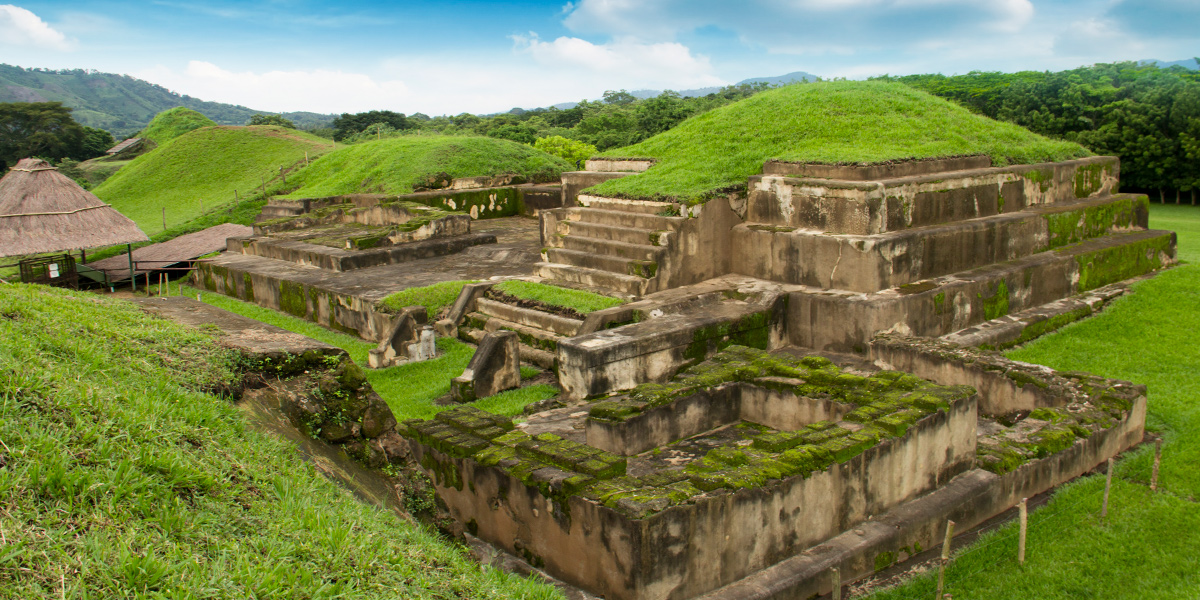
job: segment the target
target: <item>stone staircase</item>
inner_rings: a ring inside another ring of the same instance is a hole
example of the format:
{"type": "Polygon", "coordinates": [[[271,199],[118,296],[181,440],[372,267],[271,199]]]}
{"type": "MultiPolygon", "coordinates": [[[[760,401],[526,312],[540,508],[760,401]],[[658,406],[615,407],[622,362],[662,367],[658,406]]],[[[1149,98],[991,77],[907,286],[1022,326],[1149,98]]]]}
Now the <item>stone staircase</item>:
{"type": "Polygon", "coordinates": [[[565,209],[555,224],[555,231],[544,237],[543,262],[536,264],[537,274],[549,283],[596,288],[631,297],[640,297],[661,288],[657,275],[668,259],[671,246],[686,218],[659,214],[678,211],[675,204],[664,202],[635,201],[581,196],[579,202],[583,206],[565,209]]]}
{"type": "Polygon", "coordinates": [[[519,351],[522,362],[531,363],[545,369],[555,368],[557,348],[559,341],[576,335],[584,322],[580,319],[515,305],[485,295],[475,300],[475,310],[467,314],[458,329],[459,338],[477,345],[487,333],[503,330],[516,331],[520,344],[519,351]]]}

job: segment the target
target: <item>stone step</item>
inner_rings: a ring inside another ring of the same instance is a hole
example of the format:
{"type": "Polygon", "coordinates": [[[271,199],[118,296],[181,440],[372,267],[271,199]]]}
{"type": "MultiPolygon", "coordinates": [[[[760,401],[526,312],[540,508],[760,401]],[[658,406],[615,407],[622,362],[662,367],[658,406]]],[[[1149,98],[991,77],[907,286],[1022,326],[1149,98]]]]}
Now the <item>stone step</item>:
{"type": "Polygon", "coordinates": [[[686,222],[686,218],[675,216],[666,216],[624,211],[574,207],[566,209],[564,220],[576,221],[641,229],[676,231],[686,222]]]}
{"type": "Polygon", "coordinates": [[[562,336],[575,336],[582,324],[581,320],[528,308],[508,304],[484,297],[477,300],[476,308],[477,312],[502,319],[511,322],[552,332],[562,336]]]}
{"type": "Polygon", "coordinates": [[[535,265],[537,275],[547,280],[559,280],[612,291],[620,294],[638,297],[642,296],[646,291],[650,281],[644,278],[606,271],[576,266],[554,263],[542,262],[535,265]]]}
{"type": "Polygon", "coordinates": [[[550,248],[543,255],[548,262],[577,266],[635,276],[647,279],[653,278],[657,272],[657,263],[653,261],[629,259],[586,252],[557,248],[550,248]]]}
{"type": "Polygon", "coordinates": [[[818,231],[746,224],[733,227],[735,254],[732,261],[743,274],[779,282],[868,293],[1033,255],[1115,232],[1136,230],[1146,227],[1148,204],[1145,196],[1121,194],[1066,203],[1056,203],[988,217],[888,232],[871,236],[832,234],[818,231]]]}
{"type": "Polygon", "coordinates": [[[660,246],[648,246],[640,244],[632,244],[610,240],[577,236],[566,236],[560,237],[554,236],[549,241],[551,246],[580,252],[638,260],[660,262],[667,252],[667,248],[660,246]]]}
{"type": "Polygon", "coordinates": [[[655,242],[662,242],[664,236],[670,234],[647,229],[605,225],[575,221],[558,221],[557,226],[557,233],[568,236],[573,235],[583,237],[616,241],[626,243],[650,246],[661,245],[655,242]]]}
{"type": "Polygon", "coordinates": [[[227,239],[227,250],[249,256],[258,256],[338,272],[394,264],[460,252],[471,246],[496,243],[496,236],[492,233],[469,233],[464,235],[434,238],[365,250],[349,250],[295,240],[260,236],[227,239]]]}
{"type": "Polygon", "coordinates": [[[582,207],[614,211],[637,213],[652,215],[658,215],[664,212],[677,210],[677,204],[668,202],[620,199],[580,194],[577,199],[578,204],[582,207]]]}
{"type": "MultiPolygon", "coordinates": [[[[519,355],[522,362],[532,364],[544,369],[550,370],[554,369],[557,361],[555,354],[550,352],[533,348],[522,343],[518,347],[519,355]]],[[[488,332],[481,329],[467,328],[460,328],[459,333],[459,338],[471,343],[478,344],[488,332]]]]}
{"type": "Polygon", "coordinates": [[[488,332],[493,332],[503,330],[513,331],[517,333],[521,343],[531,347],[553,352],[557,349],[558,342],[562,337],[550,331],[513,322],[494,316],[484,314],[480,312],[468,313],[466,323],[469,328],[483,329],[488,332]]]}

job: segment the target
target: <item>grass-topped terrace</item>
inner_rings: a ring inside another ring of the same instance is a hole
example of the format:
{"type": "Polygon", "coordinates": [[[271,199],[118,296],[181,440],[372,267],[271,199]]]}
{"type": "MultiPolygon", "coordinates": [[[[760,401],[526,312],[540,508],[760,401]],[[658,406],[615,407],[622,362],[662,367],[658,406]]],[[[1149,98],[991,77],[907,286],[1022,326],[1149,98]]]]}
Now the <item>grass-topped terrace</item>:
{"type": "Polygon", "coordinates": [[[257,195],[264,179],[271,190],[271,178],[278,176],[280,167],[289,168],[304,161],[306,154],[312,158],[332,148],[332,142],[307,133],[275,126],[231,127],[217,126],[191,131],[152,151],[137,158],[114,174],[93,191],[100,198],[137,223],[142,230],[153,236],[163,231],[164,209],[167,229],[178,227],[205,215],[231,208],[237,199],[245,202],[257,195]]]}
{"type": "Polygon", "coordinates": [[[688,119],[677,127],[636,144],[603,152],[601,158],[657,158],[657,163],[646,172],[608,181],[589,189],[589,193],[617,197],[671,199],[692,204],[704,201],[718,190],[745,185],[748,177],[762,172],[763,162],[770,159],[823,163],[867,163],[984,154],[991,156],[995,165],[1052,162],[1087,156],[1087,150],[1075,143],[1047,139],[1015,125],[999,122],[974,114],[950,102],[900,84],[841,81],[784,86],[688,119]]]}
{"type": "Polygon", "coordinates": [[[384,312],[398,313],[406,307],[421,305],[426,307],[427,317],[431,320],[435,318],[441,310],[452,305],[460,294],[463,287],[468,284],[477,282],[477,280],[459,280],[442,282],[425,286],[407,289],[392,293],[378,303],[378,307],[384,312]]]}
{"type": "Polygon", "coordinates": [[[429,178],[444,175],[457,178],[515,174],[528,181],[557,181],[561,172],[572,168],[563,160],[526,145],[506,140],[482,137],[433,136],[405,136],[361,143],[339,149],[315,161],[289,180],[289,186],[296,186],[283,198],[303,198],[332,196],[356,193],[406,194],[425,184],[429,178]]]}
{"type": "Polygon", "coordinates": [[[568,309],[582,315],[624,304],[626,300],[603,295],[592,292],[521,280],[510,280],[496,284],[492,289],[509,296],[555,307],[568,309]]]}
{"type": "Polygon", "coordinates": [[[203,391],[230,378],[239,369],[237,356],[198,331],[146,315],[135,306],[85,293],[17,284],[0,286],[0,585],[0,598],[557,598],[554,588],[479,566],[462,549],[392,513],[363,504],[302,460],[288,441],[253,430],[231,401],[203,391]]]}

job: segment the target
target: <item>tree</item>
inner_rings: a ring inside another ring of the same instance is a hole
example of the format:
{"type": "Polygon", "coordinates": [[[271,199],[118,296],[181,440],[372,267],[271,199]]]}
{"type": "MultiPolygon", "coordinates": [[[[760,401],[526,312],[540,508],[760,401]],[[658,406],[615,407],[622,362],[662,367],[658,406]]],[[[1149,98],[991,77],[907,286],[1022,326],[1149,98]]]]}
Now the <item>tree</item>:
{"type": "Polygon", "coordinates": [[[85,135],[80,146],[80,152],[73,155],[72,158],[80,161],[104,155],[108,149],[112,148],[116,143],[112,134],[105,130],[84,126],[85,135]]]}
{"type": "Polygon", "coordinates": [[[296,129],[296,125],[290,120],[285,118],[280,114],[273,115],[265,114],[254,114],[249,120],[248,125],[252,126],[267,125],[272,125],[279,126],[291,129],[296,129]]]}
{"type": "Polygon", "coordinates": [[[637,98],[623,89],[619,91],[613,91],[611,90],[605,91],[602,98],[604,103],[622,105],[629,104],[637,101],[637,98]]]}
{"type": "Polygon", "coordinates": [[[0,161],[5,162],[5,169],[23,158],[36,157],[48,159],[56,162],[79,151],[86,132],[71,116],[71,109],[58,102],[36,103],[0,103],[0,161]]]}
{"type": "Polygon", "coordinates": [[[561,157],[576,167],[582,167],[584,161],[597,153],[597,148],[590,144],[556,135],[537,139],[534,144],[535,148],[549,154],[561,157]]]}
{"type": "Polygon", "coordinates": [[[395,130],[411,129],[417,127],[402,113],[396,113],[392,111],[370,111],[361,113],[352,114],[344,113],[339,117],[333,120],[332,125],[334,129],[334,139],[340,141],[364,130],[369,126],[378,123],[386,124],[395,130]]]}

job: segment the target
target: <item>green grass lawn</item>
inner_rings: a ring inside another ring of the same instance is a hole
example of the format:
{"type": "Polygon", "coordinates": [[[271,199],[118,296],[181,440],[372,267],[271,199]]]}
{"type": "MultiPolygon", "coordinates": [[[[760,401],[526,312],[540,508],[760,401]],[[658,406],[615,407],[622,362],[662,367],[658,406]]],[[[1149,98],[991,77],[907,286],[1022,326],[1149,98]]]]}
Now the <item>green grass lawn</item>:
{"type": "MultiPolygon", "coordinates": [[[[462,374],[474,353],[475,347],[453,338],[438,339],[439,356],[427,361],[379,369],[366,369],[368,351],[376,345],[356,337],[333,331],[311,322],[226,296],[184,286],[174,291],[192,297],[200,296],[204,302],[247,317],[304,335],[346,350],[354,361],[364,368],[368,380],[377,393],[389,404],[398,420],[413,418],[429,418],[453,406],[434,406],[433,400],[450,392],[450,380],[462,374]]],[[[507,416],[518,416],[528,404],[558,395],[558,389],[549,385],[532,385],[484,398],[472,404],[478,408],[507,416]]],[[[522,377],[528,379],[540,372],[534,367],[522,366],[522,377]]]]}
{"type": "Polygon", "coordinates": [[[518,298],[537,301],[549,305],[572,309],[581,314],[586,314],[600,310],[625,304],[626,300],[607,296],[591,292],[560,287],[541,283],[517,280],[502,281],[495,285],[494,289],[518,298]]]}
{"type": "MultiPolygon", "coordinates": [[[[1117,463],[1108,519],[1099,518],[1104,476],[1085,477],[1056,491],[1050,504],[1031,515],[1027,563],[1017,566],[1015,522],[985,537],[957,557],[949,568],[947,589],[956,600],[976,598],[1196,598],[1200,592],[1200,412],[1200,347],[1194,338],[1200,327],[1200,208],[1151,204],[1151,227],[1177,231],[1180,259],[1190,262],[1136,285],[1135,292],[1112,303],[1102,314],[1069,326],[1007,354],[1014,359],[1042,364],[1061,370],[1080,370],[1148,385],[1149,391],[1147,428],[1165,438],[1158,493],[1148,491],[1154,449],[1148,445],[1125,455],[1117,463]]],[[[931,598],[935,580],[927,574],[896,589],[874,595],[880,599],[931,598]]]]}
{"type": "Polygon", "coordinates": [[[180,226],[208,213],[222,211],[234,205],[236,191],[243,202],[260,195],[262,178],[266,178],[268,193],[280,186],[279,182],[271,183],[270,179],[279,175],[279,167],[290,168],[303,161],[306,153],[312,158],[331,149],[332,142],[304,132],[272,126],[238,127],[218,126],[198,129],[184,134],[148,153],[138,157],[110,177],[93,191],[100,198],[136,222],[151,237],[163,231],[163,211],[165,207],[167,229],[180,226]]]}
{"type": "Polygon", "coordinates": [[[558,598],[553,587],[478,566],[463,549],[391,512],[366,505],[304,462],[289,441],[248,428],[245,416],[228,400],[200,391],[234,373],[236,356],[198,331],[147,315],[133,305],[88,294],[38,286],[0,284],[0,598],[352,598],[558,598]]]}
{"type": "Polygon", "coordinates": [[[529,180],[558,182],[560,172],[572,169],[564,160],[517,142],[481,137],[429,136],[405,136],[355,144],[327,154],[298,173],[289,183],[300,185],[285,197],[296,198],[319,197],[358,193],[379,193],[402,194],[409,193],[428,176],[444,173],[453,178],[497,175],[509,173],[518,174],[529,180]]]}
{"type": "Polygon", "coordinates": [[[646,198],[667,197],[691,203],[701,202],[712,191],[747,183],[747,177],[761,172],[765,159],[830,163],[856,163],[988,153],[996,164],[1045,162],[1085,156],[1089,153],[1077,144],[1045,138],[1015,125],[986,119],[950,102],[896,83],[839,81],[784,86],[690,118],[674,128],[632,146],[608,150],[600,156],[656,158],[660,161],[647,172],[605,182],[589,189],[596,194],[646,198]]]}

